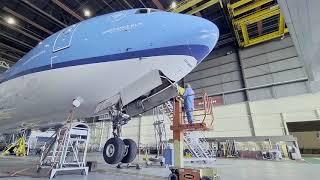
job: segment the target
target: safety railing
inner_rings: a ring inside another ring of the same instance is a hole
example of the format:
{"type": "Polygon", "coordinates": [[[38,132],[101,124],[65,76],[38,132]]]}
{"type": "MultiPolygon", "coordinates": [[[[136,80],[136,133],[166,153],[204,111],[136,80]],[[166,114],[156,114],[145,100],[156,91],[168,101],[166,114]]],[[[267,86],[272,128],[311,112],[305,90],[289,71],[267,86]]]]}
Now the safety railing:
{"type": "MultiPolygon", "coordinates": [[[[204,124],[210,129],[212,129],[214,124],[214,120],[213,107],[214,100],[211,96],[210,98],[207,93],[202,93],[201,97],[200,98],[196,98],[194,102],[194,108],[193,112],[194,120],[193,124],[198,124],[196,123],[204,124]]],[[[182,110],[181,112],[180,110],[182,118],[185,119],[186,119],[186,115],[184,110],[182,110]]]]}

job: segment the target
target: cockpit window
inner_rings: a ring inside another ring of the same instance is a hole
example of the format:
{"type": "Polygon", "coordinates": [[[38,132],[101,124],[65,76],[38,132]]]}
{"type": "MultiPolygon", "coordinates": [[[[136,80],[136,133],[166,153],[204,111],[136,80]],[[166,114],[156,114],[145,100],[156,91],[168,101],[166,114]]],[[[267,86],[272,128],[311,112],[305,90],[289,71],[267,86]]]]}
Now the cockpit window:
{"type": "Polygon", "coordinates": [[[161,10],[154,9],[150,9],[150,13],[156,12],[160,12],[161,10]]]}
{"type": "Polygon", "coordinates": [[[148,13],[148,9],[141,9],[137,10],[136,14],[147,14],[148,13]]]}
{"type": "Polygon", "coordinates": [[[161,10],[147,8],[143,8],[138,10],[137,9],[136,14],[146,14],[156,12],[160,12],[161,10]]]}

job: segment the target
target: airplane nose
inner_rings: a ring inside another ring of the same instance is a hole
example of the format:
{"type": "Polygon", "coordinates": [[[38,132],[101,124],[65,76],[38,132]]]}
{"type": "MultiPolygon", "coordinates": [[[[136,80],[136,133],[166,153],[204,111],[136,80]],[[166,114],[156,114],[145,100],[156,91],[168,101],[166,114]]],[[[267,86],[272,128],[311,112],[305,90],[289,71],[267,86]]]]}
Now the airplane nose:
{"type": "Polygon", "coordinates": [[[187,34],[186,38],[188,38],[188,43],[190,51],[192,55],[192,56],[196,58],[198,63],[200,63],[212,50],[215,46],[218,40],[219,36],[219,30],[215,24],[210,21],[206,20],[206,19],[194,16],[189,16],[190,20],[189,19],[190,26],[191,27],[186,30],[186,35],[187,34]]]}

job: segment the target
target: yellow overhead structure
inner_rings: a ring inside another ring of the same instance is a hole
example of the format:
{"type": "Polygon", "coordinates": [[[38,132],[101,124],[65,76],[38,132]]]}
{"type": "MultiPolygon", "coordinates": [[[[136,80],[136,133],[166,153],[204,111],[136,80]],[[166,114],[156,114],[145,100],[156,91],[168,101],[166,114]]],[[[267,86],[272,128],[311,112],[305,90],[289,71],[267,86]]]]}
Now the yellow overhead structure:
{"type": "Polygon", "coordinates": [[[273,39],[281,37],[286,33],[288,33],[288,28],[286,28],[285,23],[284,16],[275,0],[241,0],[232,4],[228,4],[227,6],[229,13],[234,29],[235,33],[239,46],[245,47],[264,42],[273,39]],[[261,28],[265,21],[272,29],[262,33],[258,31],[258,36],[252,27],[254,27],[255,23],[260,23],[261,28]],[[248,26],[252,26],[249,30],[248,26]],[[254,36],[250,36],[250,34],[254,34],[254,36]],[[273,20],[277,19],[277,21],[273,20]]]}
{"type": "Polygon", "coordinates": [[[210,0],[207,2],[198,6],[197,5],[205,0],[185,0],[181,2],[177,4],[178,5],[174,8],[171,8],[167,11],[176,12],[174,13],[179,13],[186,10],[190,8],[194,8],[193,9],[185,13],[188,14],[194,14],[211,6],[219,2],[219,0],[210,0]]]}
{"type": "Polygon", "coordinates": [[[249,0],[242,0],[237,2],[242,2],[239,4],[234,3],[238,6],[232,6],[231,4],[230,9],[233,10],[233,15],[236,16],[237,16],[244,13],[254,9],[260,7],[265,4],[274,1],[272,0],[262,0],[256,1],[252,4],[248,6],[246,6],[242,8],[235,10],[240,4],[242,5],[247,4],[243,2],[250,2],[253,0],[247,1],[249,0]]]}

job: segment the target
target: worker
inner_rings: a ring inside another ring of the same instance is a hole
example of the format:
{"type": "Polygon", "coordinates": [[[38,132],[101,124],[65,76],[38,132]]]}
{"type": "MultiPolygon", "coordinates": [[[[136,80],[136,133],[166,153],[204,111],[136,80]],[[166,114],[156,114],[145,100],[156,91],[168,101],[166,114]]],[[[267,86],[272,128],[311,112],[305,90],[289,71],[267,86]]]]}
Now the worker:
{"type": "Polygon", "coordinates": [[[186,84],[185,86],[185,90],[183,95],[184,101],[184,108],[187,118],[189,124],[192,124],[194,120],[193,114],[194,108],[194,99],[195,97],[193,89],[192,89],[190,84],[186,84]]]}

